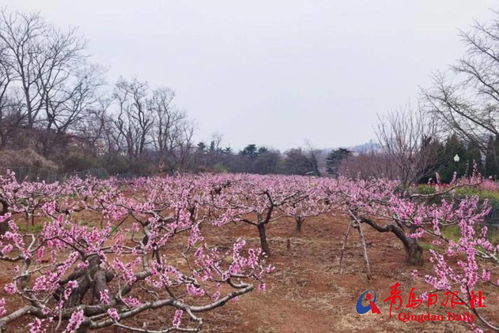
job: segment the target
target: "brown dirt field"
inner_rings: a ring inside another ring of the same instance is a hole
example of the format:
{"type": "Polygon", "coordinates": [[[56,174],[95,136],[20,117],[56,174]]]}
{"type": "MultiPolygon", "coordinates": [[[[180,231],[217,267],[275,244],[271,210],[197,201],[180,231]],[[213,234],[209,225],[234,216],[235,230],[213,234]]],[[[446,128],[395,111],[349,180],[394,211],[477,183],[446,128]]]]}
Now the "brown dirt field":
{"type": "MultiPolygon", "coordinates": [[[[405,264],[405,254],[401,244],[392,234],[382,234],[364,227],[373,277],[372,281],[367,280],[359,239],[356,233],[351,233],[344,260],[344,274],[338,274],[339,255],[346,226],[345,219],[325,216],[306,220],[301,234],[296,233],[294,221],[290,219],[283,219],[270,224],[267,232],[273,253],[269,261],[276,266],[276,270],[267,281],[267,290],[263,293],[255,291],[224,307],[218,311],[210,313],[205,320],[205,331],[211,332],[299,333],[318,332],[469,332],[469,326],[463,323],[449,322],[404,323],[395,318],[389,318],[389,304],[382,301],[389,295],[389,287],[399,281],[405,306],[409,291],[414,286],[416,294],[428,290],[428,285],[422,281],[414,281],[411,272],[416,267],[405,264]],[[377,305],[382,313],[360,315],[354,310],[358,296],[367,289],[375,290],[378,296],[377,305]]],[[[218,236],[218,242],[229,242],[235,236],[241,236],[248,240],[249,245],[258,246],[259,242],[256,229],[249,225],[229,226],[229,235],[218,236]]],[[[486,297],[485,303],[487,307],[481,310],[485,317],[491,319],[495,323],[499,322],[499,296],[493,287],[481,289],[486,297]]],[[[417,268],[422,272],[429,272],[431,266],[427,261],[429,253],[425,253],[425,265],[417,268]]],[[[446,314],[448,308],[439,308],[431,307],[430,313],[446,314]]],[[[427,313],[427,307],[419,309],[408,311],[413,314],[427,313]]],[[[463,307],[456,307],[455,313],[467,312],[463,307]]],[[[439,292],[439,298],[443,301],[444,295],[439,292]]]]}
{"type": "MultiPolygon", "coordinates": [[[[382,301],[389,295],[389,287],[398,281],[401,285],[402,294],[405,306],[409,290],[414,287],[417,294],[429,289],[427,284],[412,278],[411,271],[417,268],[423,273],[431,269],[426,251],[424,267],[415,267],[405,264],[405,256],[402,246],[393,235],[379,233],[364,227],[374,280],[367,280],[359,240],[357,233],[351,233],[344,260],[345,273],[338,275],[338,262],[343,237],[347,224],[345,218],[323,216],[306,220],[301,234],[296,233],[293,219],[283,219],[270,223],[267,233],[273,254],[267,261],[277,267],[267,280],[267,290],[263,293],[256,290],[216,310],[201,315],[204,319],[204,332],[231,333],[242,332],[261,333],[384,332],[469,332],[469,326],[460,322],[417,322],[403,323],[395,317],[389,318],[389,304],[382,301]],[[378,299],[376,303],[382,313],[360,315],[354,310],[358,296],[368,288],[377,291],[378,299]]],[[[214,232],[203,232],[209,243],[228,246],[238,237],[246,238],[249,246],[259,247],[258,232],[253,226],[244,224],[231,224],[221,228],[211,227],[214,232]]],[[[486,307],[480,312],[493,322],[499,323],[499,295],[492,287],[482,286],[486,307]]],[[[166,313],[157,312],[141,316],[140,321],[159,322],[166,313]]],[[[9,327],[7,332],[28,332],[25,319],[9,327]]],[[[9,273],[2,262],[0,268],[0,288],[8,279],[9,273]]],[[[445,314],[453,309],[434,306],[428,311],[439,314],[445,314]]],[[[421,305],[420,309],[405,311],[414,314],[427,313],[427,308],[421,305]]],[[[98,332],[126,332],[116,328],[109,328],[98,332]]],[[[462,313],[468,311],[462,307],[456,307],[453,312],[462,313]]],[[[496,266],[493,278],[498,279],[498,272],[496,266]]],[[[439,301],[443,300],[443,294],[439,292],[439,301]]],[[[6,296],[1,287],[0,297],[6,296]]]]}

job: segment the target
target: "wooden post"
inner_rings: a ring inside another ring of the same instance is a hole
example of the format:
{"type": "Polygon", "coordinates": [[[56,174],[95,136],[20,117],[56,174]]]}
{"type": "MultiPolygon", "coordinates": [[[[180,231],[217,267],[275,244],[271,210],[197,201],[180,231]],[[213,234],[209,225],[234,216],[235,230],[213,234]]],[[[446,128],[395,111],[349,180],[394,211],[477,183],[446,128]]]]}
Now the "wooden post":
{"type": "Polygon", "coordinates": [[[339,268],[339,273],[342,274],[343,272],[343,263],[344,253],[346,248],[346,244],[348,240],[349,233],[352,226],[352,222],[350,223],[349,223],[348,227],[345,233],[344,232],[344,237],[341,251],[340,255],[339,268]]]}
{"type": "Polygon", "coordinates": [[[360,237],[364,260],[366,268],[367,274],[367,279],[370,280],[372,279],[372,274],[370,269],[370,265],[367,250],[367,248],[364,235],[362,229],[361,225],[358,221],[354,221],[355,225],[353,227],[357,229],[358,232],[360,237]]]}

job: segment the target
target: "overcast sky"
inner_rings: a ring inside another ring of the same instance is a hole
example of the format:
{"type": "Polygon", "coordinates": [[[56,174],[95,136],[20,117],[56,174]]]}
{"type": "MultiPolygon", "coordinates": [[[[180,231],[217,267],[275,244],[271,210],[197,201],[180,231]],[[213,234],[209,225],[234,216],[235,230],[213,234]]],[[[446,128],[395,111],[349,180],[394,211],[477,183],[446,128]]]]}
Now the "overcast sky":
{"type": "Polygon", "coordinates": [[[423,1],[379,0],[267,0],[263,1],[209,0],[0,0],[0,6],[25,11],[38,11],[50,21],[60,27],[75,26],[86,37],[93,60],[108,68],[108,80],[112,83],[121,75],[149,81],[152,86],[166,86],[176,90],[178,106],[186,110],[197,123],[199,139],[208,140],[214,132],[223,135],[223,144],[239,148],[251,143],[282,149],[304,145],[306,141],[318,148],[348,146],[363,143],[375,138],[374,129],[378,115],[416,100],[419,86],[428,86],[432,72],[447,69],[463,52],[464,48],[457,34],[459,28],[466,28],[476,19],[487,21],[492,15],[489,9],[499,7],[491,0],[427,0],[423,1]]]}

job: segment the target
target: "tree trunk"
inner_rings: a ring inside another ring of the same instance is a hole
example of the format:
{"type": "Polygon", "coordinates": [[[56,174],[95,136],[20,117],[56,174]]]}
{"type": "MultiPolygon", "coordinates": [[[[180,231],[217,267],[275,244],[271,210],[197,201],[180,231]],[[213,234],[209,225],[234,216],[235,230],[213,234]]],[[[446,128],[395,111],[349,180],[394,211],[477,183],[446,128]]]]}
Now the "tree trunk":
{"type": "Polygon", "coordinates": [[[264,223],[259,223],[257,227],[258,227],[259,234],[261,246],[262,251],[268,256],[270,256],[270,251],[269,246],[267,240],[266,234],[265,225],[264,223]]]}
{"type": "Polygon", "coordinates": [[[83,324],[77,329],[76,333],[87,333],[89,328],[88,329],[88,325],[84,324],[83,324]]]}
{"type": "Polygon", "coordinates": [[[101,293],[105,293],[107,289],[108,293],[109,291],[107,284],[109,282],[114,278],[114,274],[110,272],[108,272],[103,269],[99,269],[94,275],[94,282],[92,294],[92,304],[98,304],[100,303],[100,299],[101,293]]]}
{"type": "Polygon", "coordinates": [[[106,271],[100,267],[101,259],[99,256],[95,255],[89,259],[89,266],[82,270],[78,270],[74,272],[63,282],[54,295],[56,299],[60,298],[63,292],[65,284],[70,280],[77,280],[79,286],[73,290],[68,299],[63,306],[70,307],[81,305],[86,294],[91,289],[91,303],[95,304],[99,304],[100,300],[100,293],[107,289],[108,289],[107,283],[111,281],[115,275],[108,271],[106,271]]]}
{"type": "Polygon", "coordinates": [[[423,253],[423,249],[418,243],[415,239],[410,238],[406,237],[406,242],[402,241],[404,245],[406,251],[407,257],[407,262],[412,265],[422,265],[423,263],[423,259],[422,257],[423,253]]]}
{"type": "Polygon", "coordinates": [[[401,241],[404,246],[405,251],[407,256],[407,263],[414,265],[423,265],[423,260],[422,256],[423,254],[423,249],[418,243],[416,239],[411,238],[406,235],[402,228],[394,224],[386,225],[382,227],[371,220],[363,217],[359,217],[360,222],[365,223],[369,225],[376,230],[380,232],[390,232],[394,233],[397,238],[401,241]]]}
{"type": "Polygon", "coordinates": [[[301,233],[302,229],[302,226],[305,219],[304,218],[300,216],[296,216],[295,218],[296,224],[296,231],[299,233],[301,233]]]}
{"type": "MultiPolygon", "coordinates": [[[[7,214],[9,207],[9,206],[6,200],[2,198],[0,198],[0,202],[2,205],[2,209],[0,213],[0,216],[7,214]]],[[[8,230],[9,226],[7,221],[3,221],[5,222],[0,223],[0,236],[5,234],[8,230]]]]}

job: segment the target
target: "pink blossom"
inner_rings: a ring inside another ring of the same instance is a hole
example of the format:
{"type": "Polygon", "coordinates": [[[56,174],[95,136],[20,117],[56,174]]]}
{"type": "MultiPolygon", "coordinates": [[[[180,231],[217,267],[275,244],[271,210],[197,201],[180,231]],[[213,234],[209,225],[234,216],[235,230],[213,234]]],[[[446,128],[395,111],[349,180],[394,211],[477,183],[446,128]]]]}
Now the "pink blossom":
{"type": "Polygon", "coordinates": [[[111,308],[107,310],[107,315],[108,313],[109,317],[115,321],[119,321],[120,319],[120,317],[116,309],[115,308],[111,308]]]}
{"type": "Polygon", "coordinates": [[[5,310],[5,305],[6,303],[4,298],[0,298],[0,317],[3,317],[7,312],[6,308],[5,310]]]}
{"type": "Polygon", "coordinates": [[[172,324],[174,328],[179,328],[181,324],[182,319],[184,311],[182,310],[176,310],[172,321],[172,324]]]}
{"type": "Polygon", "coordinates": [[[188,294],[192,296],[199,297],[203,296],[205,295],[205,291],[201,288],[197,287],[192,284],[187,284],[186,287],[188,294]]]}
{"type": "Polygon", "coordinates": [[[1,251],[2,254],[5,255],[12,251],[13,247],[11,244],[7,244],[9,245],[4,246],[1,251]]]}
{"type": "Polygon", "coordinates": [[[65,333],[72,333],[76,331],[81,325],[85,319],[83,310],[81,310],[73,312],[71,316],[64,332],[65,333]]]}
{"type": "Polygon", "coordinates": [[[15,282],[11,282],[13,283],[9,283],[4,286],[4,291],[8,294],[12,295],[16,293],[17,291],[17,287],[15,282]]]}
{"type": "Polygon", "coordinates": [[[123,302],[129,307],[131,307],[131,308],[140,306],[142,304],[139,299],[130,296],[128,297],[123,298],[123,302]]]}
{"type": "Polygon", "coordinates": [[[107,289],[105,290],[100,292],[100,300],[102,304],[108,305],[110,304],[110,300],[108,291],[107,289]]]}
{"type": "Polygon", "coordinates": [[[35,318],[34,322],[29,323],[28,326],[30,330],[29,332],[32,333],[42,333],[46,332],[46,328],[45,330],[42,326],[44,320],[38,319],[40,318],[35,318]]]}
{"type": "Polygon", "coordinates": [[[70,280],[66,285],[64,290],[64,294],[63,296],[64,300],[67,300],[70,296],[72,292],[72,290],[78,287],[78,282],[75,280],[70,280]]]}

